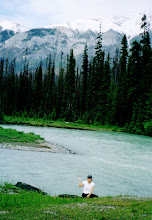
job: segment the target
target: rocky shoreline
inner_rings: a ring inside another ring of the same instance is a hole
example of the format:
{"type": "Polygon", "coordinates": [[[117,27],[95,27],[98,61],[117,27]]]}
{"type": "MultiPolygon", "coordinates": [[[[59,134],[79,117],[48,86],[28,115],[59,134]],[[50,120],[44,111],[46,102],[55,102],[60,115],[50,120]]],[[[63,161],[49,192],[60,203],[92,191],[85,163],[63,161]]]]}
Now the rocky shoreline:
{"type": "Polygon", "coordinates": [[[26,151],[43,152],[57,153],[70,154],[77,154],[75,153],[70,150],[55,144],[52,144],[48,142],[33,143],[19,142],[12,143],[8,143],[2,142],[4,143],[0,143],[0,149],[8,149],[15,150],[26,151]]]}

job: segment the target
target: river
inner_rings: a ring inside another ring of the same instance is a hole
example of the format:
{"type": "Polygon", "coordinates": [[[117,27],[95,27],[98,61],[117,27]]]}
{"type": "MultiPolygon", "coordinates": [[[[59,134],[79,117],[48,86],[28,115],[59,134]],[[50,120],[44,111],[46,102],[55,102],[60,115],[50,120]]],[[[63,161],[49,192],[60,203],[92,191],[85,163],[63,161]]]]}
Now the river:
{"type": "Polygon", "coordinates": [[[33,185],[47,192],[51,195],[56,195],[65,193],[81,195],[82,190],[78,186],[78,182],[77,178],[80,177],[85,180],[87,175],[91,174],[95,183],[95,188],[94,193],[100,196],[132,195],[133,196],[152,196],[152,138],[150,137],[129,134],[125,133],[101,131],[92,131],[74,130],[54,128],[40,127],[9,125],[0,125],[5,128],[12,128],[19,131],[30,132],[41,135],[48,142],[67,148],[76,154],[51,153],[45,152],[41,152],[21,151],[5,149],[0,149],[0,183],[5,181],[15,183],[19,181],[25,182],[33,185]]]}

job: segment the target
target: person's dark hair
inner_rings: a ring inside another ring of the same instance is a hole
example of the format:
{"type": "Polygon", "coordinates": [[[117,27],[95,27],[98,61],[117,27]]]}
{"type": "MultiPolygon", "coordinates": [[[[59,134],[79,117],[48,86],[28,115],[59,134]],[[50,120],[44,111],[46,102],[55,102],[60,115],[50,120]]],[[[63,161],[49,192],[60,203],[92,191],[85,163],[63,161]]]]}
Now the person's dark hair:
{"type": "Polygon", "coordinates": [[[92,178],[92,175],[88,175],[87,178],[92,178]]]}

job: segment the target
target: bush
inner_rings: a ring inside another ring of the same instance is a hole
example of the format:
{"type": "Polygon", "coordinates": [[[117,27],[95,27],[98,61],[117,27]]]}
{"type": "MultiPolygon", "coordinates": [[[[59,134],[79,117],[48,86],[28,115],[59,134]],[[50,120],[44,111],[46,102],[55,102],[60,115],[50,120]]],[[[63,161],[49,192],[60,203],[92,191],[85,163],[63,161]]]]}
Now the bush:
{"type": "Polygon", "coordinates": [[[144,123],[145,133],[147,135],[152,137],[152,120],[148,122],[146,122],[144,123]]]}

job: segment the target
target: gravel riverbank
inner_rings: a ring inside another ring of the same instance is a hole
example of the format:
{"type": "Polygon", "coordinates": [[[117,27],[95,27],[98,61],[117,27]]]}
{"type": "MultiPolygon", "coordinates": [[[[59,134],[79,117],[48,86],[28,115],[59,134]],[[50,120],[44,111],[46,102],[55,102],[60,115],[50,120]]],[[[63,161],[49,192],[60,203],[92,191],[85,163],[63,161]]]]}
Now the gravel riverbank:
{"type": "Polygon", "coordinates": [[[30,143],[20,142],[12,143],[8,143],[2,142],[4,143],[0,143],[0,148],[5,149],[17,150],[26,151],[44,152],[57,153],[72,154],[76,154],[70,150],[60,146],[46,142],[40,143],[30,143]]]}

